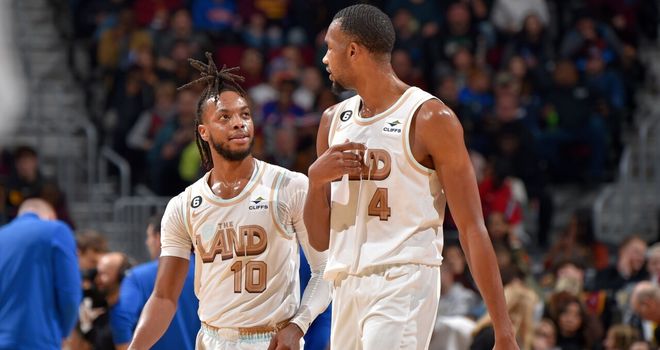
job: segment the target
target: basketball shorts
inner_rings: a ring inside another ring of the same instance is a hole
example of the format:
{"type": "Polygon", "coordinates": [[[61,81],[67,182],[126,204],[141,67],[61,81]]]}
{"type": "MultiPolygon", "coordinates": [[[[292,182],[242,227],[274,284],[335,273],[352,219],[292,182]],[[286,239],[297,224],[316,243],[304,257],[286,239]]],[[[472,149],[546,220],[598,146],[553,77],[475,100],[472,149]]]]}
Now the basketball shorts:
{"type": "Polygon", "coordinates": [[[359,275],[341,275],[336,279],[333,303],[331,333],[331,348],[338,350],[352,349],[359,350],[404,349],[416,350],[428,348],[435,322],[440,292],[440,268],[436,266],[407,264],[373,267],[359,275]]]}

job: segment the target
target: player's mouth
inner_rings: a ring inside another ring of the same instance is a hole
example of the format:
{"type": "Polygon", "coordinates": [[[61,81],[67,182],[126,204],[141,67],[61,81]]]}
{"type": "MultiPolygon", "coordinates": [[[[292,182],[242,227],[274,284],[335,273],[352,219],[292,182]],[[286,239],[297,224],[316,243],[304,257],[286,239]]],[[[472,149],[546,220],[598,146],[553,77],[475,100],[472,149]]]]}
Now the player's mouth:
{"type": "Polygon", "coordinates": [[[238,144],[245,144],[249,143],[250,139],[249,135],[247,134],[238,134],[230,137],[229,140],[230,142],[238,144]]]}
{"type": "Polygon", "coordinates": [[[329,79],[332,80],[333,80],[333,78],[331,70],[330,71],[329,67],[326,67],[326,70],[329,75],[329,79]]]}

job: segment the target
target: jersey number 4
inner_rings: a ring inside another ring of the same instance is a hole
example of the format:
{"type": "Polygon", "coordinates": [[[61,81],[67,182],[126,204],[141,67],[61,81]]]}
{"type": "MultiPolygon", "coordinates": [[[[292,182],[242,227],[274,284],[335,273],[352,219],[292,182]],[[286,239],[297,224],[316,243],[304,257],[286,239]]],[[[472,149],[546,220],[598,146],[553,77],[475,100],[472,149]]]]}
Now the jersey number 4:
{"type": "MultiPolygon", "coordinates": [[[[262,293],[266,288],[267,266],[265,262],[261,261],[256,261],[248,261],[245,265],[245,290],[250,293],[262,293]]],[[[234,274],[234,293],[241,293],[242,291],[243,261],[236,261],[231,266],[231,270],[234,274]]]]}
{"type": "Polygon", "coordinates": [[[387,221],[391,214],[391,209],[388,205],[388,188],[377,188],[368,206],[368,215],[373,216],[379,217],[381,221],[387,221]]]}

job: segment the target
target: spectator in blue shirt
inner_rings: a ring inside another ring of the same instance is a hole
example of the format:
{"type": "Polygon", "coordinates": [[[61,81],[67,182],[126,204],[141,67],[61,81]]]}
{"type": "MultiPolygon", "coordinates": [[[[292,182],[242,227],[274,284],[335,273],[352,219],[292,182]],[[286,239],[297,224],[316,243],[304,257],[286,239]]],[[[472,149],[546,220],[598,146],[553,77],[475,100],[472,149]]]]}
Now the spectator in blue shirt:
{"type": "MultiPolygon", "coordinates": [[[[131,341],[134,331],[143,308],[154,288],[158,267],[158,258],[160,254],[160,237],[161,215],[150,219],[146,232],[146,245],[153,260],[149,262],[135,267],[128,272],[120,287],[119,302],[115,305],[110,314],[113,337],[117,349],[126,349],[131,341]]],[[[197,314],[198,300],[194,293],[194,261],[191,257],[189,271],[178,304],[177,311],[171,324],[166,332],[152,348],[156,350],[173,349],[182,350],[195,348],[195,340],[200,327],[200,322],[197,314]]]]}
{"type": "Polygon", "coordinates": [[[17,218],[0,229],[0,304],[0,349],[60,349],[64,338],[70,334],[76,322],[78,307],[82,297],[81,280],[79,275],[75,241],[71,229],[63,222],[57,221],[54,209],[46,202],[40,199],[27,199],[19,208],[17,218]]]}

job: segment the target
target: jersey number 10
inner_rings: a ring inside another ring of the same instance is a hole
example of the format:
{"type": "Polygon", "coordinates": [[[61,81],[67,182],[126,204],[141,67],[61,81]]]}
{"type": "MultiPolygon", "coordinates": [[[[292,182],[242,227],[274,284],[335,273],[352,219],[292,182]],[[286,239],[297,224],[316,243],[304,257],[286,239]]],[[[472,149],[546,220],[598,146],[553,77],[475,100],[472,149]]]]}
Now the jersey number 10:
{"type": "MultiPolygon", "coordinates": [[[[250,293],[262,293],[266,288],[267,266],[265,262],[252,260],[247,262],[245,265],[245,290],[250,293]]],[[[243,271],[243,261],[238,260],[231,265],[231,270],[234,274],[234,293],[242,293],[243,271]]]]}

